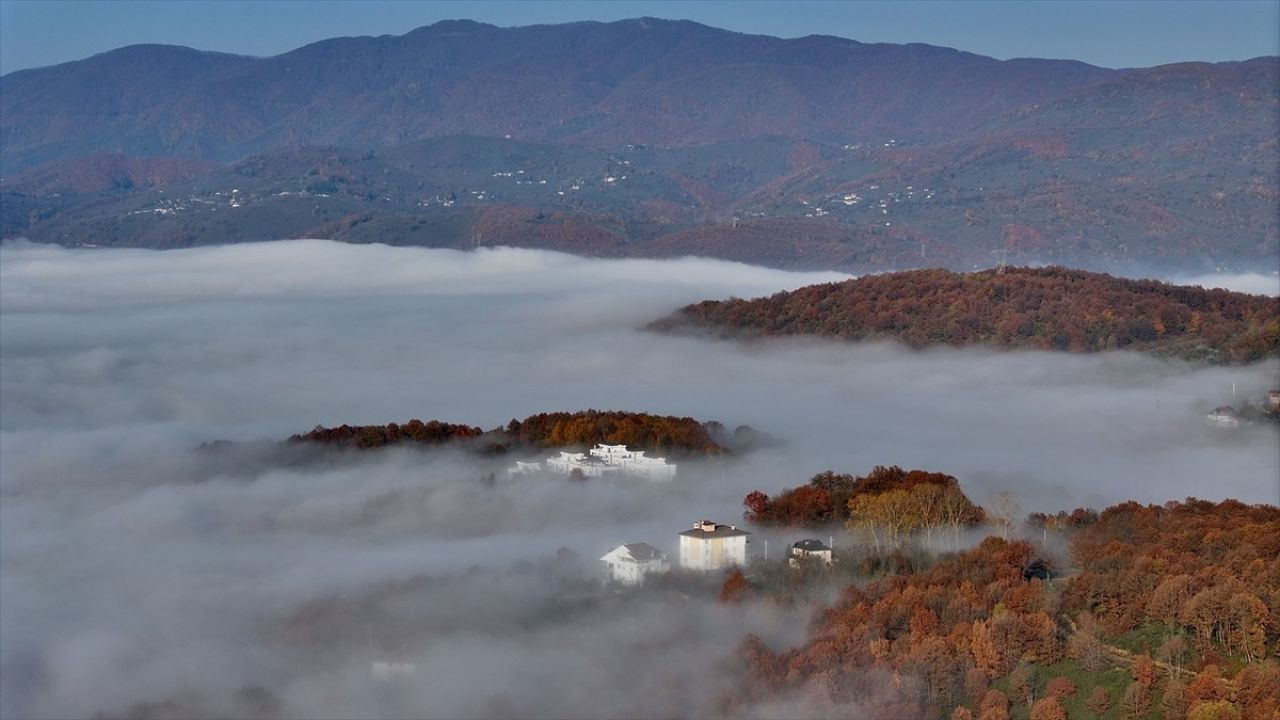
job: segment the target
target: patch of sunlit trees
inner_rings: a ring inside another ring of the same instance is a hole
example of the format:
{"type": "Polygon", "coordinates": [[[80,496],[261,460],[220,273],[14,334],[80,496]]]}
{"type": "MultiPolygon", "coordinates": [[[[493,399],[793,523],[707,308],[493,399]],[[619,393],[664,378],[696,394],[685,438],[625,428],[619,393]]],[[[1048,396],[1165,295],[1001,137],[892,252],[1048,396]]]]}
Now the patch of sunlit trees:
{"type": "Polygon", "coordinates": [[[983,523],[985,513],[963,493],[956,478],[942,473],[903,469],[896,466],[879,466],[863,477],[825,472],[817,475],[806,485],[783,491],[773,498],[758,490],[744,497],[745,519],[758,524],[798,527],[815,527],[838,521],[865,539],[878,551],[899,548],[905,539],[919,533],[929,545],[945,539],[957,548],[962,530],[983,523]]]}

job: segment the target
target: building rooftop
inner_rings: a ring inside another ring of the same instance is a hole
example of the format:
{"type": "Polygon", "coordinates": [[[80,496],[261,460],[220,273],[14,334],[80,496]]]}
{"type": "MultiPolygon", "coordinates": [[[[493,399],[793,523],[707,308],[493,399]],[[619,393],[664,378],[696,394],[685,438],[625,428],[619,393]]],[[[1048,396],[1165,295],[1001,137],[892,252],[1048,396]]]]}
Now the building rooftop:
{"type": "Polygon", "coordinates": [[[629,543],[624,545],[630,555],[639,562],[647,562],[649,561],[662,559],[666,556],[660,550],[646,543],[629,543]]]}
{"type": "Polygon", "coordinates": [[[747,531],[739,529],[732,525],[724,525],[705,520],[694,524],[692,529],[683,531],[678,535],[701,539],[732,537],[750,535],[747,531]]]}
{"type": "Polygon", "coordinates": [[[794,543],[792,547],[808,552],[818,552],[831,550],[828,546],[816,539],[806,539],[794,543]]]}

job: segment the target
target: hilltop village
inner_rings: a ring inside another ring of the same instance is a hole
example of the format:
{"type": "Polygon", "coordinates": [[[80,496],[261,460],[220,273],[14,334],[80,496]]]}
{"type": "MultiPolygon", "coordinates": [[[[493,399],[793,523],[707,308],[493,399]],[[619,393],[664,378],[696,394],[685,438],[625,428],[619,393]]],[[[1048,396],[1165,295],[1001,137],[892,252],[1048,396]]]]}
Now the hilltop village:
{"type": "MultiPolygon", "coordinates": [[[[541,462],[517,461],[507,472],[511,478],[547,473],[583,479],[621,476],[661,482],[675,480],[678,466],[661,457],[648,457],[643,450],[631,450],[625,445],[598,444],[586,452],[561,451],[541,462]]],[[[678,533],[678,568],[689,571],[706,572],[746,566],[751,533],[732,524],[724,524],[709,520],[693,522],[691,528],[678,533]]],[[[667,553],[645,542],[630,542],[619,545],[600,558],[607,581],[624,585],[641,585],[646,577],[671,571],[672,565],[667,553]]],[[[797,568],[801,558],[816,558],[830,565],[832,549],[816,539],[805,539],[791,546],[790,563],[797,568]]]]}

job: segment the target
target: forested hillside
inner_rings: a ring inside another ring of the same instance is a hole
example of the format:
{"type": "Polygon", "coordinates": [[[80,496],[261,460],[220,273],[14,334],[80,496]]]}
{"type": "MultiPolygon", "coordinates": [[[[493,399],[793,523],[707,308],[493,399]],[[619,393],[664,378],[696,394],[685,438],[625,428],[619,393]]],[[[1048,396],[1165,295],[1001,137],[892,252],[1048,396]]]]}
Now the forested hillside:
{"type": "MultiPolygon", "coordinates": [[[[756,636],[747,637],[737,654],[745,681],[730,705],[803,697],[813,713],[829,714],[844,705],[870,717],[1063,720],[1069,718],[1204,720],[1280,718],[1280,664],[1276,660],[1280,621],[1280,507],[1190,500],[1152,507],[1127,502],[1098,513],[1083,511],[1062,516],[1081,520],[1045,528],[1045,544],[989,538],[974,549],[938,558],[897,550],[876,581],[848,586],[836,603],[816,617],[808,641],[795,648],[772,648],[756,636]],[[1071,558],[1055,568],[1053,545],[1066,540],[1071,558]]],[[[737,594],[753,592],[746,578],[734,577],[737,594]]]]}
{"type": "Polygon", "coordinates": [[[813,335],[857,341],[895,339],[914,347],[986,345],[1006,349],[1034,349],[1085,352],[1125,349],[1224,363],[1242,363],[1280,354],[1280,299],[1213,289],[1174,286],[1152,280],[1133,280],[1061,268],[1013,268],[970,273],[924,270],[868,276],[840,283],[817,285],[754,300],[707,301],[686,307],[649,327],[666,331],[705,329],[726,337],[813,335]]]}

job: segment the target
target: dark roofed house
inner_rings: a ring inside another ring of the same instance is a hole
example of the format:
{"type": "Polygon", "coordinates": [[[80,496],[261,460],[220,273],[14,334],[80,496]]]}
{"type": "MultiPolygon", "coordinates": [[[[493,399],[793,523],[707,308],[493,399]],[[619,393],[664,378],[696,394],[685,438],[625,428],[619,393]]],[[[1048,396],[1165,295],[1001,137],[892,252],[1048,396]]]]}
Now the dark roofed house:
{"type": "Polygon", "coordinates": [[[831,565],[832,559],[832,549],[818,539],[807,539],[796,542],[792,545],[788,562],[793,567],[799,567],[802,561],[809,560],[817,560],[831,565]]]}

